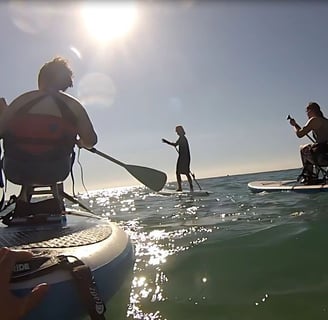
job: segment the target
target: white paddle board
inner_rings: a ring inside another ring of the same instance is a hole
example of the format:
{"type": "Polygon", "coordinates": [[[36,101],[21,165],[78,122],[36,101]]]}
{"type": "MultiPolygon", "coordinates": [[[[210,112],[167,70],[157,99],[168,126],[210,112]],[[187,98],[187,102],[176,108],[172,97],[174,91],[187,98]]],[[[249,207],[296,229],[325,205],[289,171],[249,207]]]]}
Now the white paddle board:
{"type": "Polygon", "coordinates": [[[302,184],[295,180],[285,180],[281,181],[254,181],[248,183],[248,188],[253,192],[264,192],[284,191],[305,192],[303,193],[310,192],[315,192],[328,191],[328,184],[322,183],[324,184],[306,185],[302,184]]]}

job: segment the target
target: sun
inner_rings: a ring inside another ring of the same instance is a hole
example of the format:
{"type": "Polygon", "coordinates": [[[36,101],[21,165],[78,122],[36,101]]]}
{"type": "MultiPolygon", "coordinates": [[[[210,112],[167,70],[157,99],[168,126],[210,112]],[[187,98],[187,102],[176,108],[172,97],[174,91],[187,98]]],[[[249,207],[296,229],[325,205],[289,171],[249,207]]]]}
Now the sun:
{"type": "Polygon", "coordinates": [[[93,2],[91,1],[84,4],[81,9],[82,18],[91,36],[98,40],[103,42],[122,37],[126,35],[133,27],[137,19],[138,12],[136,3],[131,1],[123,1],[93,2]]]}

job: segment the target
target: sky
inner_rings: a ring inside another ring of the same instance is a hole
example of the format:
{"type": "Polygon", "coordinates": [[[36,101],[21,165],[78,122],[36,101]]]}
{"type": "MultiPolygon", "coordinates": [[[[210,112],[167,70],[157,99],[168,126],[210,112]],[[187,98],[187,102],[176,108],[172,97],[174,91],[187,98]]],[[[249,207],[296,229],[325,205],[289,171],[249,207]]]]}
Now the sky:
{"type": "MultiPolygon", "coordinates": [[[[81,100],[90,117],[98,134],[97,149],[124,163],[154,168],[166,172],[169,181],[174,181],[177,153],[174,148],[161,142],[161,138],[176,142],[175,125],[183,125],[189,142],[192,156],[191,170],[198,179],[203,178],[295,168],[300,168],[299,145],[309,143],[308,138],[298,139],[286,118],[289,113],[302,126],[306,121],[305,107],[311,101],[318,102],[324,114],[328,116],[328,3],[321,1],[148,1],[120,1],[125,6],[118,11],[117,2],[21,1],[0,2],[1,66],[0,93],[9,103],[20,94],[37,88],[37,74],[42,65],[56,56],[61,56],[67,59],[74,73],[74,87],[66,91],[81,100]]],[[[79,160],[74,166],[76,191],[82,190],[82,178],[88,190],[140,184],[124,168],[85,150],[81,150],[79,160]]]]}

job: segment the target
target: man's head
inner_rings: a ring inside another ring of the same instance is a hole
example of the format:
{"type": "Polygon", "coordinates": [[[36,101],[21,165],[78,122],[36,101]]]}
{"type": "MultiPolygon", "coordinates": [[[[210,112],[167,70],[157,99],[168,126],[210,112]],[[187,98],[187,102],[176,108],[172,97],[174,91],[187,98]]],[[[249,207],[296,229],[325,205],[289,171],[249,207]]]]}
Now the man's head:
{"type": "Polygon", "coordinates": [[[39,89],[44,90],[50,89],[58,91],[66,91],[68,87],[72,87],[73,83],[72,79],[73,77],[73,73],[71,69],[70,69],[66,60],[60,57],[56,57],[51,61],[48,62],[43,65],[39,72],[38,79],[38,83],[39,89]]]}
{"type": "Polygon", "coordinates": [[[182,126],[180,125],[178,126],[176,126],[176,133],[181,136],[181,135],[185,135],[185,132],[182,126]]]}
{"type": "Polygon", "coordinates": [[[306,108],[307,116],[308,114],[309,118],[313,117],[311,116],[324,117],[319,105],[315,102],[310,102],[306,108]]]}

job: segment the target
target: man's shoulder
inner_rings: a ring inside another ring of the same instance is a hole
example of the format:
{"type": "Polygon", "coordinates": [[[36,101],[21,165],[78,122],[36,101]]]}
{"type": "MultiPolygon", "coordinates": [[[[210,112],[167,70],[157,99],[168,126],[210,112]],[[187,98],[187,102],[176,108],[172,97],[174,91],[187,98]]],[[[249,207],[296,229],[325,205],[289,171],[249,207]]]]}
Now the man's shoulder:
{"type": "Polygon", "coordinates": [[[16,100],[22,98],[28,97],[32,96],[31,97],[35,96],[35,97],[43,95],[45,93],[43,93],[39,90],[33,90],[25,92],[18,96],[13,100],[16,100]]]}
{"type": "Polygon", "coordinates": [[[9,105],[10,106],[17,105],[15,104],[24,102],[23,103],[38,97],[44,94],[41,91],[37,90],[33,90],[24,93],[15,98],[9,105]]]}
{"type": "Polygon", "coordinates": [[[315,129],[314,130],[321,128],[323,126],[327,126],[328,124],[328,120],[324,118],[320,117],[313,117],[309,119],[306,124],[305,127],[311,130],[315,129]]]}
{"type": "Polygon", "coordinates": [[[71,95],[65,92],[59,92],[57,93],[58,97],[59,97],[69,105],[74,107],[75,106],[82,106],[81,102],[78,99],[71,95]]]}

